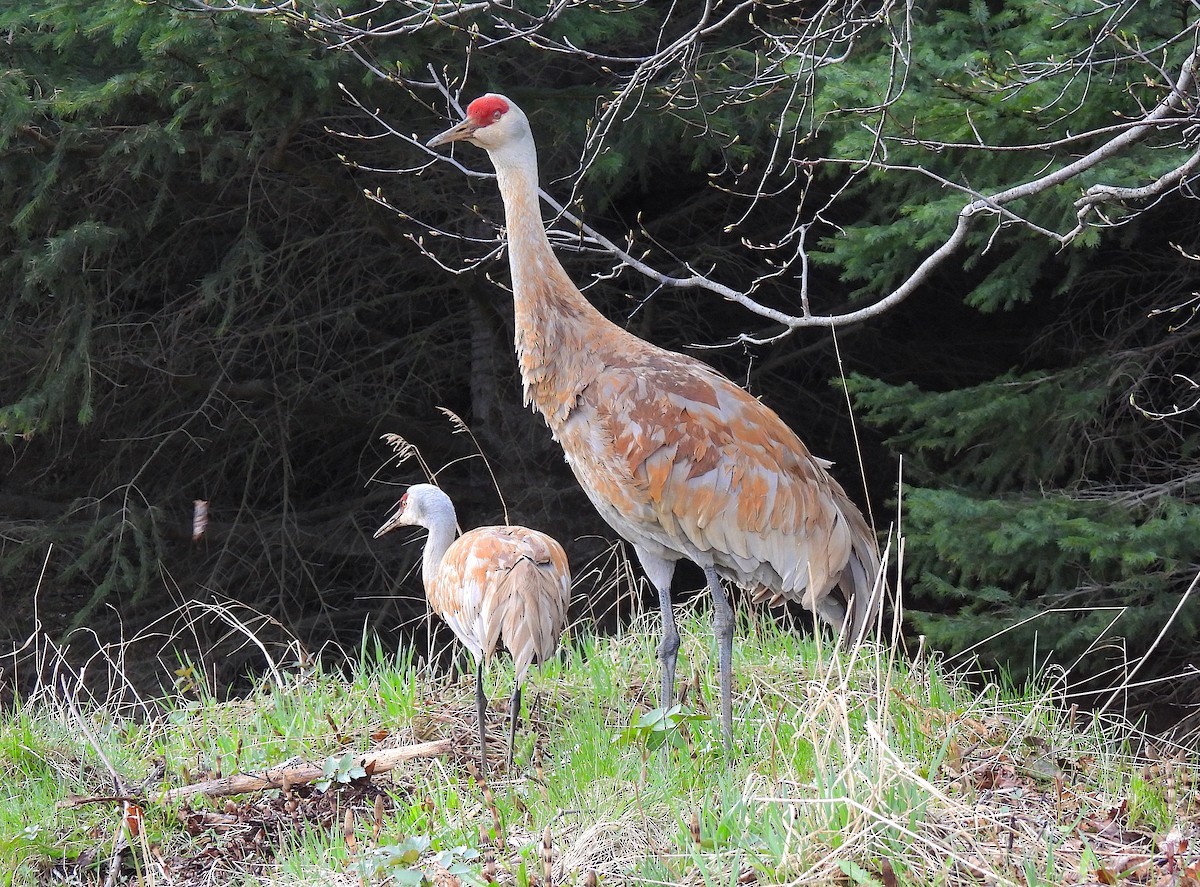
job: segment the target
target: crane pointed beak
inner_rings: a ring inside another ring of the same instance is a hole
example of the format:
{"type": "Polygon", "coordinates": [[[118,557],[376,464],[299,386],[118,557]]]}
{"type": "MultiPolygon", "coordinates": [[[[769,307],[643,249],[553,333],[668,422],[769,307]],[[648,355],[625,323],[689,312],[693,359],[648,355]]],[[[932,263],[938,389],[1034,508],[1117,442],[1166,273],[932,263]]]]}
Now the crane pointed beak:
{"type": "Polygon", "coordinates": [[[377,539],[404,523],[401,519],[404,512],[404,505],[400,504],[396,509],[374,533],[373,538],[377,539]]]}
{"type": "Polygon", "coordinates": [[[480,126],[476,122],[468,118],[455,126],[433,137],[426,143],[428,148],[433,148],[456,141],[469,140],[480,126]]]}

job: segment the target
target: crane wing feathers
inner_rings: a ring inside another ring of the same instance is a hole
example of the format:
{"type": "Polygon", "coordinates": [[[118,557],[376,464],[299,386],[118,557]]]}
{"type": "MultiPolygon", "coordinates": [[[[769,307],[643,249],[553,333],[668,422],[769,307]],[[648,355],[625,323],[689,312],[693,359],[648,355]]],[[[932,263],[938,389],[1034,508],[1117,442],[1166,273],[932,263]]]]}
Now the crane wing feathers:
{"type": "Polygon", "coordinates": [[[628,366],[612,364],[580,392],[572,416],[558,431],[569,461],[599,510],[618,531],[635,542],[681,554],[689,548],[711,558],[730,577],[750,587],[766,586],[790,597],[820,598],[840,579],[859,534],[871,538],[869,529],[838,483],[826,471],[830,463],[813,456],[792,430],[768,407],[702,363],[683,356],[656,350],[628,366]]]}
{"type": "Polygon", "coordinates": [[[535,661],[540,663],[552,656],[565,626],[569,601],[569,578],[542,564],[537,564],[527,558],[513,567],[506,585],[509,596],[503,611],[503,642],[513,657],[515,674],[518,682],[522,681],[529,666],[535,661]]]}
{"type": "Polygon", "coordinates": [[[557,541],[542,533],[522,527],[498,526],[472,529],[454,541],[446,551],[431,588],[427,589],[430,605],[479,661],[489,660],[501,642],[512,652],[519,682],[533,660],[542,661],[554,653],[565,623],[570,597],[570,572],[566,554],[557,541]]]}

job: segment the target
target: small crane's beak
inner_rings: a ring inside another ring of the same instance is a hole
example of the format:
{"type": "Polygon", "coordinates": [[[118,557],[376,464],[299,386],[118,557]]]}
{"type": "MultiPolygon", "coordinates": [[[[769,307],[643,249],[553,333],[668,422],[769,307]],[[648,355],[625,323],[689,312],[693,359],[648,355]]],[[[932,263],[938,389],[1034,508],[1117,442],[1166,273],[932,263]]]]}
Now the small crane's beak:
{"type": "Polygon", "coordinates": [[[427,142],[427,147],[434,148],[448,143],[470,139],[479,126],[476,122],[469,118],[434,137],[427,142]]]}
{"type": "Polygon", "coordinates": [[[401,502],[395,510],[375,532],[373,538],[379,538],[383,535],[399,526],[404,525],[401,520],[404,510],[404,506],[401,502]]]}

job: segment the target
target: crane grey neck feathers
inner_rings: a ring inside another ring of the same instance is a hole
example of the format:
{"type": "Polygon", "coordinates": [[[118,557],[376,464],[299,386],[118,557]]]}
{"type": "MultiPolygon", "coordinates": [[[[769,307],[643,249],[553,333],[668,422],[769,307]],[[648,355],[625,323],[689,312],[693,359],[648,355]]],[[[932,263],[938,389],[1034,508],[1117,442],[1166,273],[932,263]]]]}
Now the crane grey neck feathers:
{"type": "Polygon", "coordinates": [[[456,512],[452,501],[442,490],[430,484],[420,484],[410,487],[407,494],[410,512],[414,523],[428,529],[428,536],[423,550],[422,565],[422,578],[426,588],[435,576],[447,549],[453,542],[457,534],[456,512]]]}

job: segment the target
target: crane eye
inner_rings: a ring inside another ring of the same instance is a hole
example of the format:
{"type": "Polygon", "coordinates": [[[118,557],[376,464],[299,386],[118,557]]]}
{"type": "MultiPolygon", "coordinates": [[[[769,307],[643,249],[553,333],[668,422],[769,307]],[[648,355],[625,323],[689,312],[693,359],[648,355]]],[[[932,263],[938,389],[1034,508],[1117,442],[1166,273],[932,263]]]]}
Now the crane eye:
{"type": "Polygon", "coordinates": [[[399,504],[401,509],[406,508],[408,503],[408,495],[406,492],[402,497],[399,504]]]}
{"type": "Polygon", "coordinates": [[[494,111],[492,116],[493,122],[498,122],[502,117],[504,112],[500,110],[494,111]]]}

